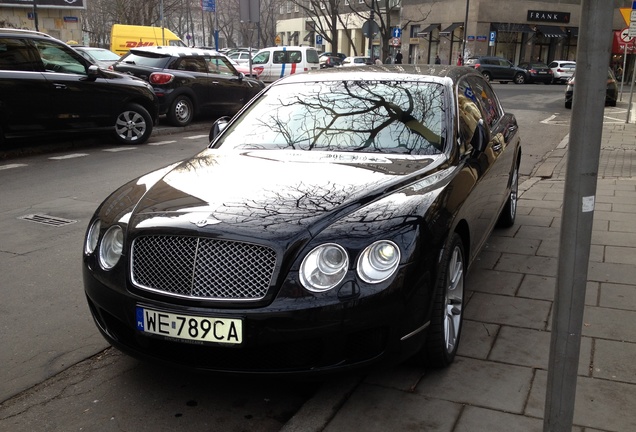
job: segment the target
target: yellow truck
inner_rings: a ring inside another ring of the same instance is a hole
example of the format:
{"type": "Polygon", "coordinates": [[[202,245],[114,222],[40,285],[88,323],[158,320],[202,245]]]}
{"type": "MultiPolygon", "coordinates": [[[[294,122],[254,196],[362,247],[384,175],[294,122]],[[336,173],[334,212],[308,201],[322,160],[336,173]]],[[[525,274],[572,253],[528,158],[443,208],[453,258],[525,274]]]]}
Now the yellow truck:
{"type": "Polygon", "coordinates": [[[186,46],[178,36],[168,29],[159,27],[131,25],[113,24],[111,31],[111,41],[110,50],[120,55],[127,53],[132,48],[151,46],[186,46]]]}

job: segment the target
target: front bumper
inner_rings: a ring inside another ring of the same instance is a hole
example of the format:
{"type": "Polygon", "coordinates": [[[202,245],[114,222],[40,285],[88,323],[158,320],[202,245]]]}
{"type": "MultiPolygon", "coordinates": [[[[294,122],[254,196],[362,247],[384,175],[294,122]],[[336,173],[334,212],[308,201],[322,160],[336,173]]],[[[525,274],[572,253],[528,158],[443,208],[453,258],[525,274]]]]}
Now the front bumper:
{"type": "Polygon", "coordinates": [[[101,333],[113,346],[134,357],[170,365],[209,371],[239,373],[319,373],[344,370],[375,364],[393,363],[414,354],[421,346],[426,332],[419,332],[401,342],[402,337],[427,323],[431,295],[428,283],[419,275],[416,289],[405,288],[405,279],[408,269],[402,269],[388,286],[372,295],[327,300],[305,299],[276,299],[267,307],[225,309],[180,304],[144,297],[137,294],[108,287],[95,278],[88,269],[84,267],[84,284],[90,310],[101,333]],[[243,319],[243,343],[239,345],[199,344],[143,334],[136,329],[135,307],[139,305],[149,308],[187,315],[238,318],[243,319]]]}

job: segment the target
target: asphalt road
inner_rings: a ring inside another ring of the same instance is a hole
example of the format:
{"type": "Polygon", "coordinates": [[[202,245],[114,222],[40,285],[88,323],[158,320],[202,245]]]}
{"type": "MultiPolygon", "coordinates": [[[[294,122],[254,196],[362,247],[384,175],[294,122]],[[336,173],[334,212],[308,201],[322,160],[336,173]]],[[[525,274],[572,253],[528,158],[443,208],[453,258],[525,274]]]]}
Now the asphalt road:
{"type": "MultiPolygon", "coordinates": [[[[159,127],[147,145],[136,147],[116,146],[106,138],[65,141],[27,143],[30,150],[22,155],[10,154],[0,160],[0,273],[2,277],[0,311],[0,384],[0,430],[174,430],[277,431],[322,384],[331,384],[330,378],[320,382],[198,375],[170,369],[160,368],[133,360],[108,347],[96,329],[86,305],[81,280],[81,247],[88,220],[99,203],[115,188],[127,180],[194,154],[206,145],[210,120],[181,131],[159,127]],[[62,225],[54,226],[31,215],[52,216],[62,225]]],[[[521,176],[529,176],[538,162],[569,133],[569,111],[563,107],[564,86],[497,84],[493,86],[506,108],[518,117],[524,148],[521,176]]]]}

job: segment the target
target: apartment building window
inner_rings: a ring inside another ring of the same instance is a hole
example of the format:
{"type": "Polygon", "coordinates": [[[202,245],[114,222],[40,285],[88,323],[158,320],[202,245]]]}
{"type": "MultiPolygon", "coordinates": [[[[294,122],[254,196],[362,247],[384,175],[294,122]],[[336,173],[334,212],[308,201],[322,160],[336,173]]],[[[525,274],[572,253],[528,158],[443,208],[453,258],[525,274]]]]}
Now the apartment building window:
{"type": "Polygon", "coordinates": [[[296,2],[294,5],[294,12],[299,12],[300,10],[299,6],[296,2]]]}
{"type": "Polygon", "coordinates": [[[291,13],[293,9],[292,8],[292,3],[291,1],[287,1],[287,13],[291,13]]]}
{"type": "Polygon", "coordinates": [[[321,1],[320,4],[320,9],[324,10],[325,8],[326,10],[326,6],[325,1],[321,1]]]}

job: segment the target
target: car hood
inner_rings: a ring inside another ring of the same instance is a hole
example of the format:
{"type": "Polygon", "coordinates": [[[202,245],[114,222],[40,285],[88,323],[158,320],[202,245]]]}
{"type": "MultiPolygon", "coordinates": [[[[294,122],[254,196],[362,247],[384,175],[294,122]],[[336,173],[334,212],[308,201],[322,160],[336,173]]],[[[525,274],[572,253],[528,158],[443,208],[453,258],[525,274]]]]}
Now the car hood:
{"type": "Polygon", "coordinates": [[[269,150],[228,151],[208,149],[191,159],[183,162],[160,174],[160,179],[149,182],[142,177],[137,182],[138,187],[146,183],[147,191],[136,193],[141,199],[130,214],[130,228],[142,230],[159,228],[188,229],[222,233],[226,235],[256,237],[260,239],[294,236],[301,231],[315,234],[339,219],[366,205],[432,173],[446,160],[445,155],[420,156],[269,150]]]}

